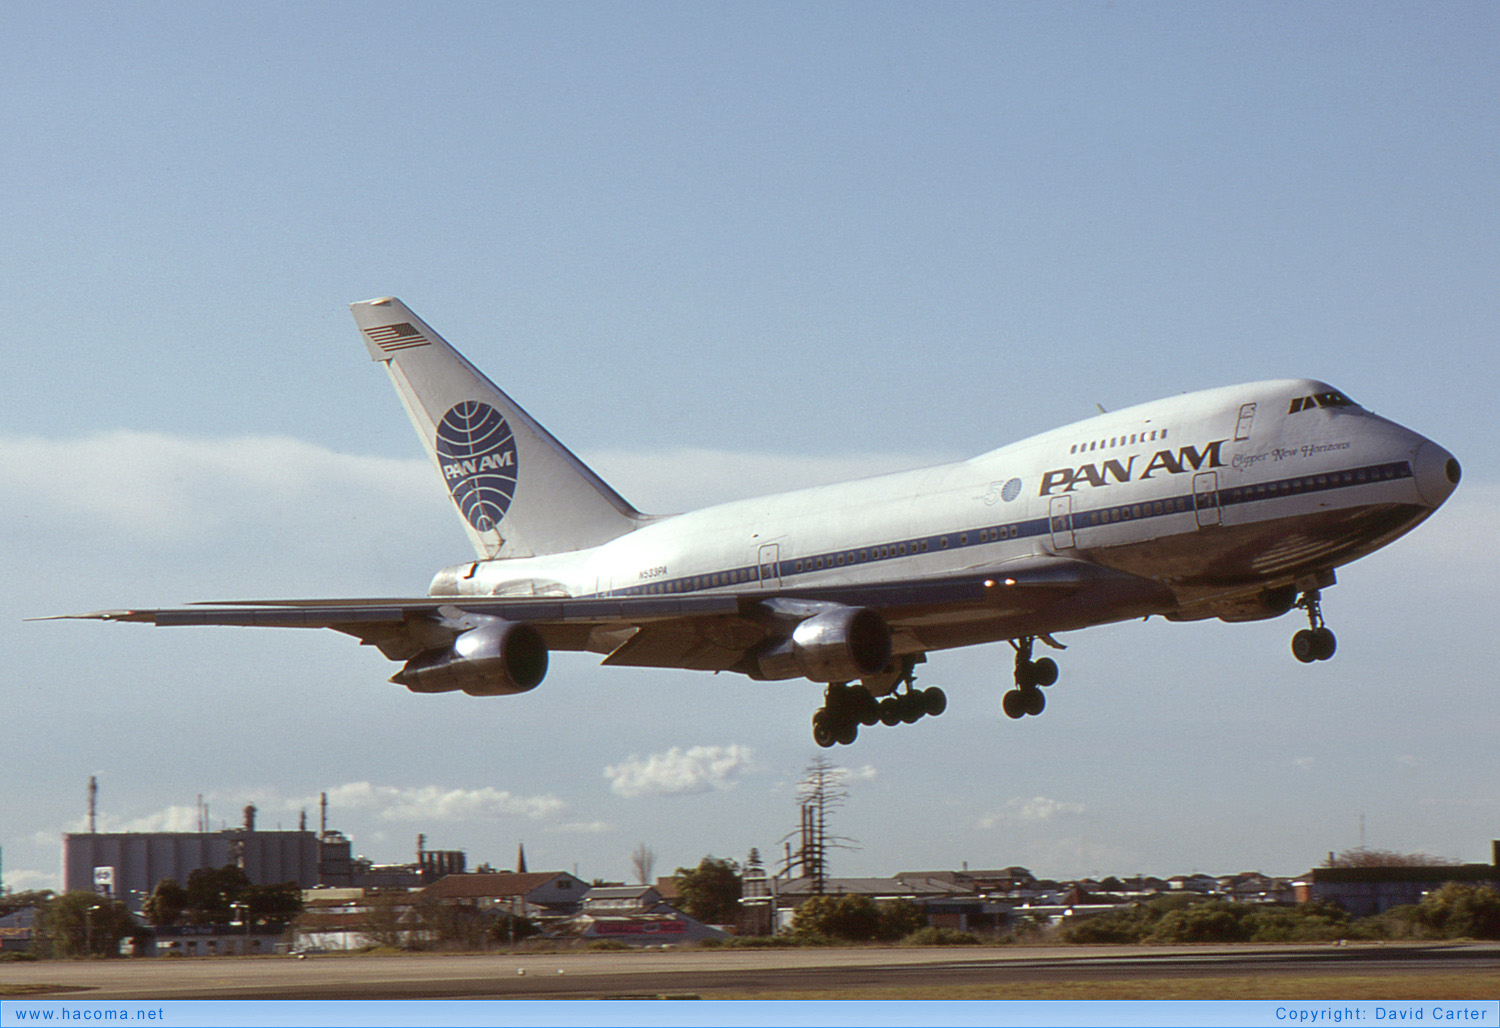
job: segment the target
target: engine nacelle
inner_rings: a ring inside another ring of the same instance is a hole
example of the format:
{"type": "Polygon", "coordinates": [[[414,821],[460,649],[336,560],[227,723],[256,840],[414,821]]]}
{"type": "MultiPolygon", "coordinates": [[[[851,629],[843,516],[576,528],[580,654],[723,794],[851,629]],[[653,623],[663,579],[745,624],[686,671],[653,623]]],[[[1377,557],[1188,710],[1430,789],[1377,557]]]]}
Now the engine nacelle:
{"type": "Polygon", "coordinates": [[[789,637],[775,641],[757,654],[755,667],[759,677],[770,680],[804,677],[817,682],[847,682],[877,673],[886,667],[891,657],[891,633],[885,622],[875,611],[861,607],[838,607],[815,615],[798,623],[789,637]]]}
{"type": "Polygon", "coordinates": [[[532,690],[544,679],[548,666],[548,650],[539,633],[531,625],[491,618],[457,636],[449,648],[427,651],[410,660],[391,680],[419,693],[434,693],[460,690],[472,696],[512,695],[532,690]]]}

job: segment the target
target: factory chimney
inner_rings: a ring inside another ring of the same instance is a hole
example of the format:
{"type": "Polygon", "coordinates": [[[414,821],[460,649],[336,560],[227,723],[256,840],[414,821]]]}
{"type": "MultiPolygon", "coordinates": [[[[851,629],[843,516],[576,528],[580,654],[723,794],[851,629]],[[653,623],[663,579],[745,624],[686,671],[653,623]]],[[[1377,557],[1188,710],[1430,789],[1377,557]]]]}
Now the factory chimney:
{"type": "Polygon", "coordinates": [[[88,834],[96,834],[96,808],[98,787],[96,776],[91,775],[89,779],[88,792],[88,834]]]}

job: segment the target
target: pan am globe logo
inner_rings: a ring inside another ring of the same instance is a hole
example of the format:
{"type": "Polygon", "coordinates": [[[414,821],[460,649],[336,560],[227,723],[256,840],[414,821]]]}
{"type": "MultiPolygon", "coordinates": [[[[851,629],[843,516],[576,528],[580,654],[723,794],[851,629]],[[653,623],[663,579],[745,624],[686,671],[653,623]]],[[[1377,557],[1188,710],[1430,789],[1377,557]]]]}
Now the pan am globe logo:
{"type": "Polygon", "coordinates": [[[475,401],[464,401],[451,408],[437,426],[435,444],[440,466],[453,499],[469,524],[479,531],[493,531],[505,516],[515,492],[518,476],[517,447],[513,433],[502,415],[491,406],[475,401]]]}

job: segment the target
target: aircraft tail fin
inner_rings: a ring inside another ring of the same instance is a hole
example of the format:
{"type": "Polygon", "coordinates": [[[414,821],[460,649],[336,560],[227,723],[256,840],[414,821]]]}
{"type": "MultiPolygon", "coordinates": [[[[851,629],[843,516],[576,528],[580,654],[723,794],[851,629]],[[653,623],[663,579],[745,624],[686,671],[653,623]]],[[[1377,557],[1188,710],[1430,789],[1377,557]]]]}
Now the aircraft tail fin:
{"type": "Polygon", "coordinates": [[[387,297],[349,305],[373,360],[383,363],[481,558],[520,557],[577,550],[598,545],[632,530],[643,517],[591,470],[399,300],[387,297]]]}

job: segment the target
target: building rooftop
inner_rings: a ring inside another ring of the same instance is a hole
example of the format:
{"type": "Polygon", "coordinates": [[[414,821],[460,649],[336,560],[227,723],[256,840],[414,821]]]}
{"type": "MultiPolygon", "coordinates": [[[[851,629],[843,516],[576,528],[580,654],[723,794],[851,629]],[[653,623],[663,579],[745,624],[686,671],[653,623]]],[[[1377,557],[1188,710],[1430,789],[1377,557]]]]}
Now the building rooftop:
{"type": "MultiPolygon", "coordinates": [[[[439,899],[503,898],[523,896],[562,877],[574,879],[568,872],[499,872],[449,875],[419,891],[424,896],[439,899]]],[[[586,890],[579,888],[580,896],[586,890]]]]}

